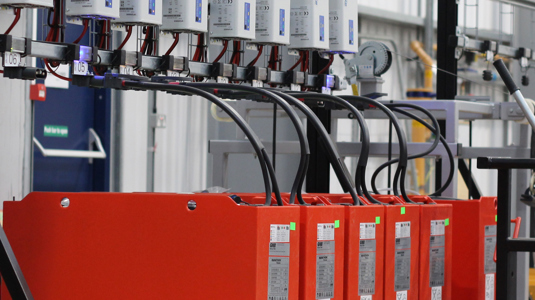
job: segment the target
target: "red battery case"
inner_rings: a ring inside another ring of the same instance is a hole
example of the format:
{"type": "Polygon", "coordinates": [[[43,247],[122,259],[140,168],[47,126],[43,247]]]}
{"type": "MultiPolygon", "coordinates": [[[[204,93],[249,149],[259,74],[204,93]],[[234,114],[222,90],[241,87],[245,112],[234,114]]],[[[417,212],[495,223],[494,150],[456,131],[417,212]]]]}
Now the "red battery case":
{"type": "Polygon", "coordinates": [[[452,263],[452,294],[451,299],[460,300],[494,300],[496,285],[495,278],[496,266],[493,259],[496,246],[497,197],[482,197],[481,199],[471,200],[434,200],[440,204],[452,204],[454,225],[452,226],[453,234],[452,263]]]}
{"type": "MultiPolygon", "coordinates": [[[[4,229],[35,299],[176,299],[252,299],[263,300],[281,297],[297,300],[299,287],[300,229],[300,207],[291,207],[238,205],[228,194],[167,194],[145,193],[52,193],[34,192],[18,202],[4,201],[4,229]],[[63,208],[60,201],[69,198],[69,206],[63,208]]],[[[252,204],[264,204],[264,195],[254,197],[243,196],[242,200],[252,204]]],[[[2,299],[10,299],[7,289],[2,285],[2,299]]]]}

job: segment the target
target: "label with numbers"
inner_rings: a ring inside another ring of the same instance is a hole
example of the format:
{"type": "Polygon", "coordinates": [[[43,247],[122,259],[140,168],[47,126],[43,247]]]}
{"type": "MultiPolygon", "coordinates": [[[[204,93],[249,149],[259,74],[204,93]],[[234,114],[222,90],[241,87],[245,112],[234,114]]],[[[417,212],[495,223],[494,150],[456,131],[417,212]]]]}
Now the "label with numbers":
{"type": "Polygon", "coordinates": [[[269,256],[268,287],[268,300],[288,300],[289,294],[289,279],[290,257],[290,224],[270,224],[270,231],[269,256]]]}
{"type": "Polygon", "coordinates": [[[334,240],[335,232],[335,227],[334,223],[325,223],[323,224],[317,224],[317,239],[318,241],[325,240],[334,240]]]}
{"type": "Polygon", "coordinates": [[[494,261],[494,255],[496,248],[496,241],[497,225],[491,225],[489,226],[485,226],[484,250],[484,270],[485,274],[496,273],[496,264],[494,261]]]}
{"type": "Polygon", "coordinates": [[[3,63],[4,67],[16,67],[20,66],[21,60],[21,55],[18,53],[9,52],[5,52],[4,54],[4,58],[3,63]]]}
{"type": "Polygon", "coordinates": [[[334,297],[335,267],[335,223],[321,223],[317,225],[317,235],[316,280],[316,299],[330,299],[334,297]]]}
{"type": "MultiPolygon", "coordinates": [[[[376,223],[360,223],[359,260],[359,278],[358,295],[369,295],[370,298],[375,293],[376,255],[376,223]]],[[[361,299],[367,299],[363,296],[361,296],[361,299]]]]}
{"type": "Polygon", "coordinates": [[[373,300],[372,295],[362,295],[360,298],[360,300],[373,300]]]}
{"type": "Polygon", "coordinates": [[[410,283],[411,261],[411,237],[405,238],[396,238],[395,245],[395,283],[395,291],[405,291],[410,289],[410,283]]]}
{"type": "Polygon", "coordinates": [[[74,61],[73,64],[73,74],[75,75],[79,75],[86,76],[88,73],[88,63],[83,61],[74,61]]]}
{"type": "Polygon", "coordinates": [[[406,290],[404,291],[400,291],[396,293],[396,300],[407,300],[408,295],[406,294],[408,294],[406,290]]]}
{"type": "Polygon", "coordinates": [[[406,238],[410,237],[411,224],[410,220],[409,222],[396,222],[395,227],[395,237],[398,238],[406,238]]]}
{"type": "Polygon", "coordinates": [[[180,75],[180,73],[176,71],[168,70],[167,71],[167,76],[170,77],[179,77],[180,75]]]}
{"type": "Polygon", "coordinates": [[[440,286],[436,287],[433,287],[431,291],[431,300],[442,300],[442,287],[440,286]]]}
{"type": "Polygon", "coordinates": [[[131,66],[127,66],[121,65],[119,69],[119,73],[123,75],[134,75],[133,67],[131,66]]]}
{"type": "Polygon", "coordinates": [[[290,240],[290,225],[283,224],[285,225],[277,224],[274,224],[270,225],[270,242],[275,242],[275,243],[279,242],[283,242],[288,243],[290,240]]]}
{"type": "Polygon", "coordinates": [[[485,279],[485,300],[494,300],[495,281],[494,274],[486,274],[485,279]]]}
{"type": "Polygon", "coordinates": [[[445,263],[445,220],[432,220],[431,223],[430,252],[429,267],[430,274],[429,275],[429,281],[430,287],[440,287],[444,285],[445,263]]]}

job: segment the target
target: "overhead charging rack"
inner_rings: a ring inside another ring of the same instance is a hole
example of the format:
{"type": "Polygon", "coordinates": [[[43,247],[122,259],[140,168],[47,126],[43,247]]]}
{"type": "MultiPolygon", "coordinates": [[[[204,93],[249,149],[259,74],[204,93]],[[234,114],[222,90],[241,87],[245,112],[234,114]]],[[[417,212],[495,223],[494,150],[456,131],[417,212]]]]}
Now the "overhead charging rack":
{"type": "MultiPolygon", "coordinates": [[[[185,57],[173,56],[149,56],[133,51],[118,50],[114,51],[79,45],[34,41],[30,39],[0,34],[0,53],[13,53],[19,56],[23,55],[48,59],[66,63],[81,62],[96,66],[107,66],[113,68],[118,68],[122,65],[129,65],[144,70],[162,72],[169,70],[179,72],[187,72],[191,75],[213,78],[224,76],[235,81],[244,81],[259,80],[265,83],[283,85],[297,84],[307,87],[321,88],[325,83],[333,90],[340,90],[340,78],[333,75],[318,75],[295,71],[295,79],[290,81],[286,72],[273,70],[266,68],[251,68],[238,66],[234,67],[230,64],[218,64],[190,61],[185,57]]],[[[76,78],[88,83],[89,71],[82,74],[76,74],[76,78]]]]}

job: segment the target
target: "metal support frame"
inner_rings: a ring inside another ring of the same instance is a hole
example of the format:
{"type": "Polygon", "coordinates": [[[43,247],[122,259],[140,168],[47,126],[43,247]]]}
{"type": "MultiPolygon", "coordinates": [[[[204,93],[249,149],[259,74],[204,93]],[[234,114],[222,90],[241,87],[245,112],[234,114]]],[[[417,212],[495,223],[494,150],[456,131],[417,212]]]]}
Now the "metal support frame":
{"type": "Polygon", "coordinates": [[[517,252],[531,252],[535,250],[535,238],[520,238],[514,239],[510,238],[511,201],[512,183],[512,177],[511,170],[516,169],[535,169],[535,159],[521,159],[503,158],[479,157],[477,164],[478,168],[483,169],[498,169],[498,199],[497,232],[497,254],[496,277],[496,299],[517,299],[517,252]]]}
{"type": "MultiPolygon", "coordinates": [[[[530,151],[527,145],[520,145],[503,148],[481,147],[470,147],[458,145],[458,125],[461,120],[504,120],[517,121],[522,119],[523,115],[518,113],[519,107],[515,102],[494,103],[484,102],[486,103],[454,100],[419,100],[415,101],[401,101],[404,103],[416,104],[429,110],[439,121],[443,121],[444,127],[450,133],[446,138],[455,157],[465,159],[474,159],[481,155],[492,156],[510,156],[520,158],[529,156],[530,151]]],[[[213,182],[225,187],[225,180],[228,156],[234,153],[252,153],[250,148],[242,148],[237,146],[246,138],[237,129],[237,140],[231,141],[211,141],[210,153],[214,155],[213,175],[213,182]]],[[[250,101],[235,101],[228,103],[247,120],[257,117],[272,118],[272,104],[250,101]]],[[[323,171],[319,174],[310,172],[307,176],[313,176],[312,180],[308,177],[307,182],[311,182],[310,189],[317,189],[326,193],[329,181],[324,178],[329,174],[323,171]]],[[[332,138],[336,137],[336,119],[353,118],[347,110],[339,109],[330,111],[330,122],[323,122],[329,126],[332,138]]],[[[337,143],[342,156],[356,156],[360,152],[359,143],[337,143]]],[[[373,143],[371,155],[378,156],[386,155],[389,143],[373,143]]],[[[366,119],[384,119],[387,117],[379,110],[366,110],[362,113],[366,119]]],[[[454,178],[449,188],[443,194],[444,196],[457,197],[457,171],[454,178]]],[[[278,142],[278,153],[297,154],[299,148],[284,149],[285,142],[278,142]]],[[[430,144],[418,144],[422,146],[412,146],[409,142],[409,154],[420,153],[430,144]]],[[[447,154],[440,144],[430,156],[439,159],[447,154]]],[[[449,161],[443,160],[448,165],[442,169],[441,178],[445,181],[449,172],[449,161]]],[[[319,153],[320,161],[324,168],[328,168],[328,159],[319,153]]],[[[313,129],[308,128],[310,142],[315,138],[313,129]]],[[[218,109],[218,116],[222,118],[229,117],[218,109]]],[[[420,112],[411,110],[415,114],[425,118],[420,112]]],[[[319,151],[323,150],[320,142],[317,146],[319,151]]],[[[406,119],[406,116],[399,115],[399,119],[406,119]]],[[[457,158],[454,162],[457,170],[458,162],[457,158]]],[[[395,144],[392,150],[397,151],[397,147],[395,144]]],[[[391,101],[383,101],[383,103],[390,103],[391,101]]],[[[298,112],[299,117],[304,116],[298,112]]],[[[284,116],[282,110],[280,115],[284,116]]],[[[400,101],[393,101],[394,104],[400,101]]]]}

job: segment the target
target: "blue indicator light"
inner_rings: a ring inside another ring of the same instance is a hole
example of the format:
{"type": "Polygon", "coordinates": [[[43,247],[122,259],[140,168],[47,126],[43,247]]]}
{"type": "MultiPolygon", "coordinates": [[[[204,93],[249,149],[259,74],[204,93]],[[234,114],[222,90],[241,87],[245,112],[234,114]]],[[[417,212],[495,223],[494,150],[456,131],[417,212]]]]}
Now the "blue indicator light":
{"type": "Polygon", "coordinates": [[[325,20],[324,16],[320,15],[320,41],[324,41],[325,39],[325,20]]]}
{"type": "Polygon", "coordinates": [[[353,20],[349,20],[349,43],[350,45],[354,45],[354,22],[353,20]]]}
{"type": "Polygon", "coordinates": [[[279,26],[280,36],[285,36],[285,11],[284,9],[280,9],[280,22],[279,26]]]}
{"type": "Polygon", "coordinates": [[[202,0],[196,0],[196,16],[195,21],[199,23],[203,22],[202,21],[202,0]]]}
{"type": "Polygon", "coordinates": [[[250,31],[250,3],[246,2],[245,3],[245,8],[244,19],[245,17],[244,24],[244,29],[248,31],[250,31]]]}

